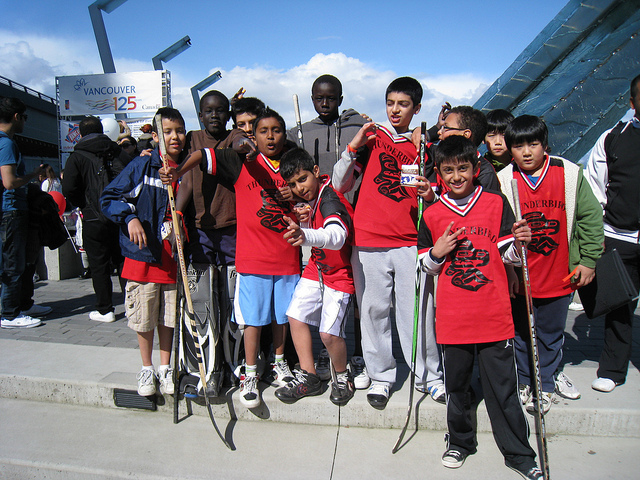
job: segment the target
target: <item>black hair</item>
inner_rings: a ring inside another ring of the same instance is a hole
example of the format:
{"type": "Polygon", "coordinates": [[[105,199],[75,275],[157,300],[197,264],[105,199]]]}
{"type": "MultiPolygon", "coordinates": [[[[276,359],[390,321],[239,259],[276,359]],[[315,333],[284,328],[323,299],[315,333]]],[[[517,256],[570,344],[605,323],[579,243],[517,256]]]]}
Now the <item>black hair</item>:
{"type": "Polygon", "coordinates": [[[509,151],[515,145],[525,143],[532,143],[537,141],[541,143],[546,152],[548,148],[548,130],[546,124],[540,117],[531,115],[521,115],[510,122],[505,132],[505,142],[509,151]]]}
{"type": "Polygon", "coordinates": [[[226,110],[228,111],[230,107],[229,99],[222,93],[216,90],[210,90],[205,93],[200,99],[199,106],[200,111],[202,111],[203,107],[202,106],[205,99],[209,97],[216,97],[220,98],[223,102],[224,105],[226,105],[226,110]]]}
{"type": "Polygon", "coordinates": [[[475,144],[476,148],[481,144],[488,130],[487,120],[484,114],[480,111],[470,106],[457,106],[448,111],[447,115],[454,113],[458,115],[458,123],[460,128],[471,130],[471,141],[475,144]]]}
{"type": "Polygon", "coordinates": [[[477,152],[477,148],[471,140],[461,135],[451,135],[438,143],[434,153],[436,166],[439,167],[445,162],[449,162],[457,164],[469,162],[474,168],[478,161],[477,152]]]}
{"type": "Polygon", "coordinates": [[[411,98],[414,107],[417,107],[421,102],[423,94],[423,89],[420,83],[415,79],[411,77],[399,77],[390,83],[386,90],[385,97],[385,102],[391,92],[403,93],[407,95],[411,98]]]}
{"type": "Polygon", "coordinates": [[[253,133],[255,137],[257,127],[260,121],[267,118],[275,118],[279,122],[281,126],[283,131],[286,135],[286,125],[284,120],[281,115],[274,110],[268,107],[264,108],[258,115],[253,124],[253,133]]]}
{"type": "Polygon", "coordinates": [[[633,99],[637,96],[639,88],[640,88],[640,75],[638,75],[631,81],[630,88],[630,95],[633,99]]]}
{"type": "Polygon", "coordinates": [[[15,97],[0,97],[0,121],[3,123],[11,123],[16,113],[17,114],[24,114],[26,110],[26,105],[19,99],[15,97]]]}
{"type": "Polygon", "coordinates": [[[486,114],[487,126],[487,133],[493,133],[504,134],[505,131],[509,123],[515,118],[509,111],[502,109],[496,109],[492,110],[486,114]]]}
{"type": "Polygon", "coordinates": [[[136,139],[132,136],[126,136],[121,139],[120,140],[120,146],[125,140],[129,141],[129,143],[135,147],[137,147],[137,143],[136,139]]]}
{"type": "Polygon", "coordinates": [[[246,97],[236,100],[235,102],[231,107],[231,115],[235,125],[236,120],[236,116],[242,114],[246,113],[257,116],[259,115],[261,111],[265,109],[265,104],[259,99],[255,97],[246,97]]]}
{"type": "Polygon", "coordinates": [[[332,85],[337,89],[339,96],[342,96],[342,85],[339,79],[332,75],[328,74],[324,74],[319,77],[313,82],[312,87],[312,93],[316,86],[324,83],[332,85]]]}
{"type": "Polygon", "coordinates": [[[294,148],[287,151],[282,157],[280,161],[279,170],[282,177],[286,182],[299,171],[305,170],[313,173],[314,168],[316,164],[312,156],[305,150],[301,148],[294,148]]]}
{"type": "Polygon", "coordinates": [[[79,132],[82,137],[93,133],[102,134],[103,132],[103,126],[99,118],[92,116],[87,116],[79,122],[79,132]]]}
{"type": "Polygon", "coordinates": [[[184,128],[185,122],[181,114],[177,109],[169,107],[161,107],[154,116],[152,124],[152,128],[155,133],[158,134],[158,127],[156,123],[156,115],[161,115],[161,119],[168,119],[174,121],[179,121],[184,128]]]}

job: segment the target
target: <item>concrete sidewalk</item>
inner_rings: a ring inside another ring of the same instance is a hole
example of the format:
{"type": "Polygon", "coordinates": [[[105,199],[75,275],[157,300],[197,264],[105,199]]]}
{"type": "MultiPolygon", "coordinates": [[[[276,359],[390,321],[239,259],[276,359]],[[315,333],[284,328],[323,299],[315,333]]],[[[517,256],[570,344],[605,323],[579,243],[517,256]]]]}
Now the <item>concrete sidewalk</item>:
{"type": "MultiPolygon", "coordinates": [[[[116,408],[113,401],[113,388],[135,389],[135,375],[139,369],[140,361],[135,334],[126,327],[120,293],[114,299],[120,303],[116,309],[117,322],[104,324],[87,319],[93,297],[90,279],[38,282],[35,298],[38,303],[51,306],[54,310],[44,321],[44,326],[25,330],[0,329],[0,348],[5,359],[0,366],[0,397],[99,407],[116,408]]],[[[636,342],[627,383],[608,395],[596,392],[589,388],[595,374],[602,341],[603,319],[589,320],[583,315],[571,311],[567,324],[565,346],[565,371],[582,392],[582,399],[575,401],[558,398],[546,418],[548,434],[640,437],[640,345],[636,342]]],[[[235,389],[216,401],[214,412],[223,431],[235,423],[234,419],[335,426],[339,409],[328,400],[328,391],[322,396],[303,399],[293,405],[285,405],[274,397],[272,387],[262,384],[264,403],[260,408],[249,411],[240,404],[235,389]]],[[[352,401],[339,411],[342,426],[377,428],[401,428],[405,419],[409,394],[408,367],[400,362],[399,378],[386,409],[378,412],[367,404],[365,391],[358,391],[352,401]]],[[[419,429],[445,430],[445,407],[417,393],[415,398],[419,429]]],[[[488,432],[491,428],[482,402],[477,411],[478,432],[488,432]]],[[[167,398],[156,414],[171,418],[172,399],[167,398]]],[[[194,404],[194,414],[207,416],[204,408],[194,404]]],[[[186,415],[185,402],[180,402],[181,416],[186,415]]],[[[640,328],[636,321],[636,340],[640,328]]]]}

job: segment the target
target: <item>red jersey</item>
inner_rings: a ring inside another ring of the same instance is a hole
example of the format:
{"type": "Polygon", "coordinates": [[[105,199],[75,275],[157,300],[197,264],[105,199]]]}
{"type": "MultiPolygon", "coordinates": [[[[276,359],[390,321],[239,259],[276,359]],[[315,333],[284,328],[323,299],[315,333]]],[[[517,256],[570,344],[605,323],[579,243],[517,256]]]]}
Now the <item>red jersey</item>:
{"type": "Polygon", "coordinates": [[[536,298],[546,298],[566,295],[572,292],[572,283],[562,280],[568,274],[569,256],[565,202],[564,169],[561,162],[546,156],[542,172],[537,179],[533,179],[519,170],[514,162],[513,178],[517,179],[521,212],[532,231],[532,240],[528,247],[528,261],[532,294],[536,298]]]}
{"type": "Polygon", "coordinates": [[[252,161],[243,162],[232,149],[203,149],[203,161],[200,167],[208,173],[216,176],[221,183],[234,188],[236,195],[237,236],[236,251],[236,268],[239,273],[265,275],[292,275],[300,273],[300,248],[290,246],[283,236],[289,224],[283,217],[287,216],[296,221],[289,202],[280,202],[277,198],[278,188],[288,185],[280,176],[278,168],[261,153],[252,161]]]}
{"type": "Polygon", "coordinates": [[[425,210],[419,231],[418,250],[420,257],[426,256],[437,239],[441,237],[449,224],[453,221],[452,233],[462,228],[465,232],[458,237],[458,245],[445,259],[438,281],[436,292],[436,339],[439,344],[469,344],[493,342],[513,338],[514,330],[506,273],[501,256],[514,240],[511,229],[515,219],[512,211],[505,197],[498,193],[485,191],[479,185],[464,205],[459,205],[446,194],[425,210]]]}
{"type": "Polygon", "coordinates": [[[362,172],[363,178],[354,215],[354,246],[390,248],[416,245],[417,236],[417,189],[413,187],[405,187],[400,185],[401,165],[418,164],[417,150],[409,138],[393,134],[383,126],[377,125],[377,136],[366,144],[370,155],[358,155],[355,172],[362,172]]]}
{"type": "Polygon", "coordinates": [[[352,268],[350,263],[352,228],[352,219],[353,209],[346,199],[331,187],[329,177],[322,176],[323,183],[320,189],[317,199],[310,212],[309,223],[309,228],[318,229],[336,223],[347,231],[347,239],[345,243],[339,250],[323,249],[312,247],[311,256],[302,276],[311,280],[318,281],[318,267],[322,271],[323,283],[335,290],[351,294],[355,293],[352,268]]]}

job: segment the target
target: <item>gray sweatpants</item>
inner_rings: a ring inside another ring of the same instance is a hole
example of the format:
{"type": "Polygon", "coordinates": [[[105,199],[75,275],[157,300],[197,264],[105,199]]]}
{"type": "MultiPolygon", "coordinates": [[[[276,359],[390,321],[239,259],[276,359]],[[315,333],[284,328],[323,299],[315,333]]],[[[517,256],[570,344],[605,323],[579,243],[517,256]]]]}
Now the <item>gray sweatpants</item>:
{"type": "MultiPolygon", "coordinates": [[[[352,263],[357,301],[360,309],[363,353],[368,373],[373,383],[392,385],[396,382],[396,363],[392,350],[392,328],[390,311],[393,304],[395,315],[395,322],[403,355],[407,364],[411,365],[413,337],[415,290],[416,260],[417,247],[381,248],[357,247],[353,246],[352,263]]],[[[416,378],[416,387],[422,389],[442,382],[442,369],[440,353],[435,336],[435,323],[434,286],[433,277],[421,272],[420,306],[415,372],[416,378]]]]}

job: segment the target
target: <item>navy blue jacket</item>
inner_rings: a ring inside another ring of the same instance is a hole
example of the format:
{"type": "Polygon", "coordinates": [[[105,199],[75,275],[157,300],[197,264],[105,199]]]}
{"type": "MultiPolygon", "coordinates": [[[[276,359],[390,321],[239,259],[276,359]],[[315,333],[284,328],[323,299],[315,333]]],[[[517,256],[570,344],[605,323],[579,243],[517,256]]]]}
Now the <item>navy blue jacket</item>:
{"type": "Polygon", "coordinates": [[[100,200],[101,208],[105,216],[120,226],[120,243],[123,255],[128,258],[148,263],[160,264],[161,260],[162,244],[161,228],[167,212],[168,204],[168,194],[167,187],[162,184],[158,171],[163,166],[157,149],[149,156],[140,156],[132,160],[122,171],[104,190],[100,200]],[[142,224],[147,237],[147,247],[140,249],[137,245],[130,241],[127,225],[134,218],[138,218],[142,224]]]}

